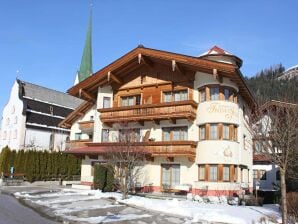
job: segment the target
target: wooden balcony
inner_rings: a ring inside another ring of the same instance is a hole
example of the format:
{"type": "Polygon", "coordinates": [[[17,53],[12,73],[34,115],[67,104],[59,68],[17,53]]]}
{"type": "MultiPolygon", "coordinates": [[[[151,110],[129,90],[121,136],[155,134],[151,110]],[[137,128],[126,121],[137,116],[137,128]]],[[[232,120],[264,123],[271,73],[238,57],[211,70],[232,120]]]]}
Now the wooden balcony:
{"type": "Polygon", "coordinates": [[[159,156],[171,158],[179,156],[186,157],[191,161],[195,160],[197,142],[193,141],[161,141],[157,142],[153,141],[145,142],[140,142],[130,143],[129,148],[126,143],[120,142],[106,142],[100,143],[88,142],[84,142],[80,141],[77,145],[74,144],[72,148],[69,148],[68,153],[78,154],[83,155],[91,155],[104,154],[108,153],[112,150],[138,150],[145,153],[154,158],[159,156]]]}
{"type": "Polygon", "coordinates": [[[92,120],[88,121],[84,121],[78,122],[79,126],[79,129],[83,132],[88,132],[86,133],[93,132],[94,126],[94,121],[92,120]]]}
{"type": "Polygon", "coordinates": [[[101,113],[100,116],[101,121],[105,123],[130,122],[137,121],[135,122],[153,121],[157,123],[161,120],[171,120],[175,122],[176,119],[185,119],[194,120],[196,117],[196,113],[197,103],[191,99],[187,101],[183,101],[173,102],[154,104],[150,104],[131,106],[119,107],[100,109],[97,110],[101,113]]]}
{"type": "Polygon", "coordinates": [[[86,147],[87,145],[87,143],[91,143],[92,140],[88,139],[86,140],[74,140],[68,141],[67,140],[65,149],[68,150],[70,150],[76,148],[86,147]]]}

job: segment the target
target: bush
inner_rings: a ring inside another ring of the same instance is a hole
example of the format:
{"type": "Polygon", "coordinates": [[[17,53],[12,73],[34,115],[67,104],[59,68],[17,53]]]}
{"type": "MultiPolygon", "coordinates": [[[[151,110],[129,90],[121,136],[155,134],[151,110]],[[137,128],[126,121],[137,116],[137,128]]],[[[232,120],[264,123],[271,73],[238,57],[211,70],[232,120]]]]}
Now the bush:
{"type": "Polygon", "coordinates": [[[105,186],[106,178],[106,167],[100,164],[96,164],[95,166],[94,164],[94,188],[96,189],[103,190],[104,186],[105,186]]]}
{"type": "Polygon", "coordinates": [[[100,164],[96,164],[94,167],[94,188],[97,189],[101,190],[104,192],[108,192],[113,191],[114,181],[114,176],[113,169],[112,167],[100,164]]]}
{"type": "Polygon", "coordinates": [[[105,192],[110,192],[114,190],[114,172],[113,167],[109,166],[107,166],[106,169],[106,183],[103,190],[105,192]]]}

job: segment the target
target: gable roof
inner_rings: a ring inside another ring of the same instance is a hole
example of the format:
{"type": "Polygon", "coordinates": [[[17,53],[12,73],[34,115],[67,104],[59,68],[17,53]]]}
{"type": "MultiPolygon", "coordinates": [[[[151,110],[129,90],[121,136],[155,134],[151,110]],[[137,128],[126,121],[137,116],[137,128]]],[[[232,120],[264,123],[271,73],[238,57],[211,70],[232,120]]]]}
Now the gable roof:
{"type": "Polygon", "coordinates": [[[132,67],[136,67],[140,65],[139,55],[152,61],[157,60],[162,61],[166,63],[171,67],[174,60],[179,66],[186,69],[190,69],[194,71],[203,71],[207,73],[213,74],[214,69],[217,69],[217,74],[227,77],[238,84],[241,95],[252,105],[256,105],[256,102],[253,96],[245,82],[243,77],[239,69],[239,67],[233,64],[225,63],[220,62],[201,57],[196,57],[180,54],[159,50],[147,48],[140,46],[134,49],[100,70],[96,72],[91,76],[69,89],[68,93],[75,96],[80,96],[83,90],[87,90],[89,93],[96,92],[98,86],[102,86],[110,82],[110,74],[113,74],[113,80],[119,81],[118,76],[126,71],[132,67]]]}
{"type": "Polygon", "coordinates": [[[84,102],[84,100],[78,98],[70,95],[66,93],[61,92],[41,86],[17,79],[18,85],[19,83],[20,92],[20,96],[26,98],[51,104],[54,104],[63,107],[73,109],[77,108],[78,106],[84,102]]]}

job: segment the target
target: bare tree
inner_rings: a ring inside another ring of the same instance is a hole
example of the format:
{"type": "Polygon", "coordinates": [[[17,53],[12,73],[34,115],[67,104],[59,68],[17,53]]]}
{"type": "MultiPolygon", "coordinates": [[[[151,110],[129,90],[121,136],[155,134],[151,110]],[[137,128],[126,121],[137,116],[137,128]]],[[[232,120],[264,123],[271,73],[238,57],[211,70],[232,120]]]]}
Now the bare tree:
{"type": "Polygon", "coordinates": [[[122,193],[122,198],[125,199],[127,198],[129,192],[134,189],[135,184],[138,178],[141,173],[142,166],[144,162],[146,154],[147,154],[143,145],[140,141],[141,138],[139,132],[136,131],[136,129],[131,129],[127,128],[127,125],[120,125],[125,128],[119,130],[119,136],[116,141],[115,146],[112,146],[106,154],[108,163],[114,168],[115,179],[117,184],[119,188],[122,193]]]}
{"type": "Polygon", "coordinates": [[[298,130],[298,105],[294,104],[277,101],[270,101],[255,111],[250,120],[251,124],[251,130],[253,131],[254,141],[257,142],[260,147],[257,153],[263,156],[274,164],[280,167],[280,177],[281,199],[282,221],[284,224],[288,223],[286,191],[286,176],[289,168],[297,163],[298,130]]]}

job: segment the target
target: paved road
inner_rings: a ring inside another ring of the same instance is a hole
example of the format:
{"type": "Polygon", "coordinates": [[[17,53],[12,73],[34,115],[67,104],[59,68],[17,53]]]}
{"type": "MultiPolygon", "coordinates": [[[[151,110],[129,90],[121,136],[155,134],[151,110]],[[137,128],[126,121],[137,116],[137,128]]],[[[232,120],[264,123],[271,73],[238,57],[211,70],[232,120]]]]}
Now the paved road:
{"type": "Polygon", "coordinates": [[[38,223],[47,224],[52,224],[57,223],[43,217],[36,212],[29,208],[20,204],[18,200],[11,196],[6,194],[1,194],[0,192],[0,224],[40,224],[38,223]]]}

